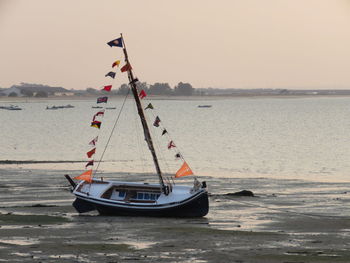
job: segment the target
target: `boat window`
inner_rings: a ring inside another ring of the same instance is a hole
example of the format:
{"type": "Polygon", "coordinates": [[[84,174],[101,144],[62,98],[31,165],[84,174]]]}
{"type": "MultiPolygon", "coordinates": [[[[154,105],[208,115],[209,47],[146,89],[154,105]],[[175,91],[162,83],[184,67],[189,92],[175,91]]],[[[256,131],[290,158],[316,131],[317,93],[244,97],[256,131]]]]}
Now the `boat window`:
{"type": "Polygon", "coordinates": [[[137,195],[137,199],[142,200],[157,200],[159,198],[160,194],[152,193],[138,192],[137,195]]]}
{"type": "Polygon", "coordinates": [[[119,191],[119,197],[123,198],[124,196],[125,198],[126,192],[125,191],[119,191]]]}

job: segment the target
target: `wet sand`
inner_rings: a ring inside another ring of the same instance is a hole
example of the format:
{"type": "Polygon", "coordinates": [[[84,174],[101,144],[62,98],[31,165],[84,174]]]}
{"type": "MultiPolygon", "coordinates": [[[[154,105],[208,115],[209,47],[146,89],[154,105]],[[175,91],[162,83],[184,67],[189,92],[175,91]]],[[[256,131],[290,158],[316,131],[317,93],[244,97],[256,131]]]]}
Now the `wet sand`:
{"type": "MultiPolygon", "coordinates": [[[[216,262],[349,262],[350,253],[348,249],[350,242],[350,194],[346,191],[350,188],[350,183],[311,182],[298,180],[280,180],[268,178],[199,178],[208,182],[210,194],[210,213],[204,218],[188,219],[131,217],[111,217],[99,216],[95,213],[80,216],[71,205],[73,199],[68,182],[64,179],[65,170],[30,169],[23,164],[4,169],[0,167],[0,262],[216,262]],[[257,197],[241,197],[226,195],[243,189],[252,190],[257,197]]],[[[106,174],[109,179],[128,179],[128,174],[106,174]]],[[[153,177],[142,174],[136,176],[141,180],[153,177]]],[[[183,181],[191,182],[192,178],[187,178],[183,181]]]]}

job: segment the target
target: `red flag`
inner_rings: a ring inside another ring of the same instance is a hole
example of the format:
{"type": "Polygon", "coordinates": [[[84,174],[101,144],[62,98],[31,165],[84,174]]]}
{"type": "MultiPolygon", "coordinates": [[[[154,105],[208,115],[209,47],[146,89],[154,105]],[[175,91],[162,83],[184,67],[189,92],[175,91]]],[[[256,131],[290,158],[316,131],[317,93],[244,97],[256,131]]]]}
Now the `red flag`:
{"type": "Polygon", "coordinates": [[[95,154],[96,148],[94,148],[88,152],[87,153],[88,158],[91,158],[92,155],[95,154]]]}
{"type": "Polygon", "coordinates": [[[158,127],[159,127],[159,123],[162,121],[160,119],[157,115],[156,118],[153,124],[153,126],[158,127]]]}
{"type": "Polygon", "coordinates": [[[93,121],[95,121],[96,117],[99,116],[103,116],[104,114],[104,110],[102,111],[100,111],[95,114],[93,118],[93,121]]]}
{"type": "Polygon", "coordinates": [[[91,161],[90,161],[86,164],[85,168],[89,166],[93,166],[94,162],[92,159],[91,161]]]}
{"type": "Polygon", "coordinates": [[[132,68],[130,64],[128,63],[121,68],[121,72],[123,72],[130,71],[132,68]]]}
{"type": "Polygon", "coordinates": [[[171,140],[168,145],[168,149],[171,149],[172,147],[176,147],[172,140],[171,140]]]}
{"type": "Polygon", "coordinates": [[[104,86],[104,88],[102,90],[110,92],[112,88],[112,85],[107,85],[109,86],[104,86]]]}
{"type": "Polygon", "coordinates": [[[143,90],[141,90],[139,94],[139,97],[142,99],[146,97],[147,95],[145,91],[143,90]]]}
{"type": "Polygon", "coordinates": [[[98,141],[98,136],[96,137],[90,142],[89,141],[89,145],[95,146],[97,141],[98,141]]]}
{"type": "Polygon", "coordinates": [[[85,172],[78,176],[74,177],[74,179],[88,181],[86,182],[91,183],[92,181],[92,170],[89,170],[85,172]]]}

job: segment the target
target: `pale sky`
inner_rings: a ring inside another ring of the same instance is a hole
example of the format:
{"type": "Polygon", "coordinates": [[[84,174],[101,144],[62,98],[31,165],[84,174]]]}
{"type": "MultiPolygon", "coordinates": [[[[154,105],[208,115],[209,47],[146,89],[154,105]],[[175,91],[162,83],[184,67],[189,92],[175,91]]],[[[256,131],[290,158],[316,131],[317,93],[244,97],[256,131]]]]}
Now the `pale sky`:
{"type": "MultiPolygon", "coordinates": [[[[112,82],[104,77],[115,60],[122,57],[122,50],[118,48],[111,48],[105,44],[123,33],[132,65],[139,80],[152,84],[156,82],[169,82],[172,86],[180,82],[189,82],[196,88],[216,87],[221,88],[350,88],[350,0],[156,0],[0,0],[0,87],[6,88],[21,82],[37,83],[76,89],[96,88],[112,82]]],[[[119,73],[115,85],[126,82],[126,75],[119,73]]]]}

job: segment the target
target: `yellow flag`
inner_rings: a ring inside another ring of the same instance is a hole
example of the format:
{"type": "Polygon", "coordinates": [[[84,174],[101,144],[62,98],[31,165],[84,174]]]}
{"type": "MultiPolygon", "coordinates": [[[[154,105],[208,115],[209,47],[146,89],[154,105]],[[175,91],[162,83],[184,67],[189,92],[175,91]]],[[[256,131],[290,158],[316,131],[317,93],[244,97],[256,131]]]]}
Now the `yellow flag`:
{"type": "Polygon", "coordinates": [[[120,61],[121,60],[119,60],[115,61],[112,65],[112,67],[116,67],[115,66],[119,67],[120,61]]]}
{"type": "Polygon", "coordinates": [[[92,181],[92,170],[89,170],[85,172],[78,176],[74,177],[74,179],[81,180],[83,180],[89,183],[93,182],[92,181]]]}
{"type": "Polygon", "coordinates": [[[193,172],[192,171],[186,162],[184,162],[180,169],[176,172],[175,177],[176,178],[189,175],[193,175],[193,172]]]}

